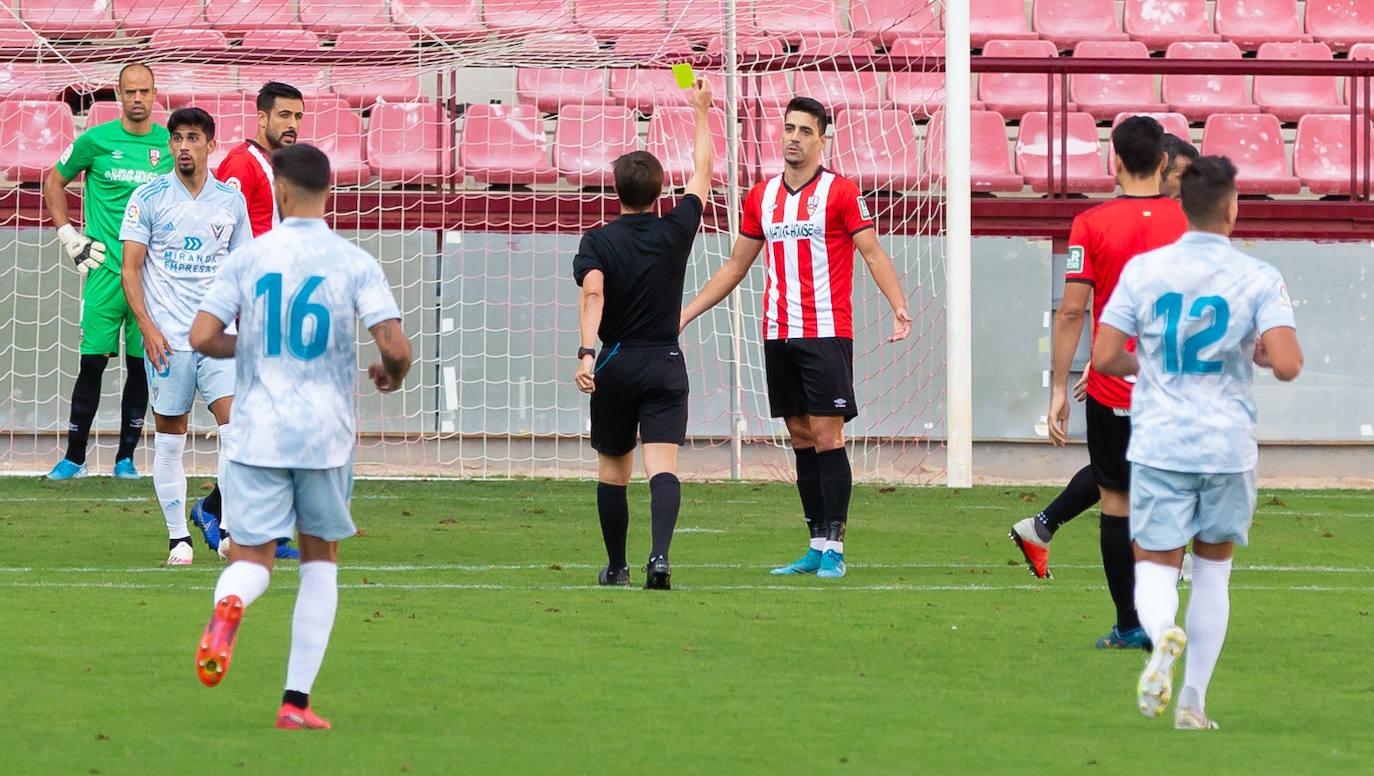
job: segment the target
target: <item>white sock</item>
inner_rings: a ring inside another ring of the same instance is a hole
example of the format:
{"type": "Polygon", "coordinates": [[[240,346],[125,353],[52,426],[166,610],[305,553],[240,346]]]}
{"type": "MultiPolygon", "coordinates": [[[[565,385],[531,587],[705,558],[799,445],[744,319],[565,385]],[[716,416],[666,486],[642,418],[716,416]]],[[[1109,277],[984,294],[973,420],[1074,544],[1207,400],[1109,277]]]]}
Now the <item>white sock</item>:
{"type": "Polygon", "coordinates": [[[337,581],[338,564],[325,561],[313,561],[300,564],[300,586],[292,620],[292,634],[285,689],[309,694],[320,669],[334,622],[338,602],[337,581]]]}
{"type": "Polygon", "coordinates": [[[1185,665],[1184,690],[1180,697],[1179,705],[1205,711],[1206,692],[1225,639],[1229,621],[1229,581],[1232,565],[1232,560],[1218,561],[1205,559],[1194,555],[1192,592],[1186,614],[1186,626],[1189,639],[1185,665]]]}
{"type": "Polygon", "coordinates": [[[183,456],[186,439],[186,434],[168,434],[157,432],[155,436],[152,476],[156,494],[163,512],[170,539],[190,537],[185,508],[187,485],[183,461],[183,456]]]}
{"type": "Polygon", "coordinates": [[[823,552],[826,547],[826,539],[823,537],[815,537],[810,539],[809,548],[818,552],[823,552]]]}
{"type": "Polygon", "coordinates": [[[1179,573],[1177,568],[1148,561],[1136,561],[1135,568],[1134,600],[1139,620],[1152,642],[1158,644],[1165,629],[1175,624],[1179,605],[1177,585],[1179,573]]]}
{"type": "Polygon", "coordinates": [[[253,562],[240,560],[230,563],[223,571],[218,579],[213,595],[216,603],[229,595],[237,595],[242,601],[245,607],[252,603],[266,591],[270,582],[270,571],[264,566],[253,562]]]}
{"type": "Polygon", "coordinates": [[[228,532],[225,514],[223,493],[226,467],[228,462],[227,454],[230,447],[230,435],[232,431],[230,424],[218,425],[217,485],[221,488],[221,513],[218,517],[222,531],[228,532]]]}
{"type": "Polygon", "coordinates": [[[824,551],[833,551],[839,555],[843,555],[844,549],[844,545],[843,541],[838,541],[826,539],[824,546],[824,551]]]}

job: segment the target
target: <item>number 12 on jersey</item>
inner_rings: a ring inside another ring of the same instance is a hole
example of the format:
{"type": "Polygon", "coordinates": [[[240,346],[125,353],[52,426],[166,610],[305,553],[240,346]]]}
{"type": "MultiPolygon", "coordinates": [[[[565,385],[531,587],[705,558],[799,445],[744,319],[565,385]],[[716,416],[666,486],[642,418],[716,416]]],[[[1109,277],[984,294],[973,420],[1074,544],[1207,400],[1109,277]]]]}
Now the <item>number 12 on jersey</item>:
{"type": "Polygon", "coordinates": [[[295,291],[290,300],[286,322],[282,316],[283,278],[282,273],[268,273],[259,278],[255,286],[255,297],[266,297],[267,308],[264,315],[265,355],[269,357],[281,356],[282,352],[283,326],[285,325],[287,345],[291,355],[302,360],[311,360],[323,354],[327,348],[330,330],[330,311],[325,305],[310,301],[310,297],[324,281],[323,276],[309,276],[295,291]],[[306,319],[313,319],[309,342],[306,341],[306,319]]]}
{"type": "Polygon", "coordinates": [[[1179,328],[1183,315],[1184,299],[1182,294],[1174,292],[1162,295],[1154,304],[1155,317],[1165,317],[1165,326],[1163,334],[1164,370],[1171,374],[1196,374],[1219,373],[1223,368],[1223,361],[1200,359],[1202,349],[1219,341],[1224,335],[1229,324],[1229,307],[1225,299],[1219,296],[1207,296],[1196,299],[1189,309],[1188,317],[1190,321],[1203,319],[1209,309],[1213,312],[1211,324],[1187,337],[1182,344],[1181,354],[1179,344],[1179,328]]]}

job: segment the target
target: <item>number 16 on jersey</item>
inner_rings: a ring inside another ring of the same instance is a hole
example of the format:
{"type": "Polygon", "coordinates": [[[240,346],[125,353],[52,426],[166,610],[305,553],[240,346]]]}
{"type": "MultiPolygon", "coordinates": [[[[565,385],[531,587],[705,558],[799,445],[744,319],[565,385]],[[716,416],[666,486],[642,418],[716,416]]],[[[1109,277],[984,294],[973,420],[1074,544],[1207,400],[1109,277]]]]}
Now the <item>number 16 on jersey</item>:
{"type": "Polygon", "coordinates": [[[322,355],[327,349],[331,326],[330,310],[325,305],[310,301],[310,297],[324,281],[323,276],[309,276],[293,292],[288,306],[286,319],[283,321],[282,302],[284,294],[282,273],[273,272],[261,276],[255,285],[255,298],[266,296],[266,310],[264,314],[264,356],[275,357],[282,355],[283,328],[290,355],[301,360],[312,360],[322,355]]]}

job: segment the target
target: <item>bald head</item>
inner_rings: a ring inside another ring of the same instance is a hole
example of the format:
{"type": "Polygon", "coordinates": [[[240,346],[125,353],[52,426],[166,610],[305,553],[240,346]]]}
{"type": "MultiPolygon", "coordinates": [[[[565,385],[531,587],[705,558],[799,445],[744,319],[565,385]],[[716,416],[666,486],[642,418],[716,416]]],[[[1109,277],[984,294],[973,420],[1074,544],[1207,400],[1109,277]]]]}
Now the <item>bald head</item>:
{"type": "Polygon", "coordinates": [[[145,134],[150,128],[151,113],[156,97],[156,91],[153,74],[149,67],[140,63],[132,63],[121,69],[118,81],[118,95],[122,109],[125,128],[138,134],[145,134]]]}

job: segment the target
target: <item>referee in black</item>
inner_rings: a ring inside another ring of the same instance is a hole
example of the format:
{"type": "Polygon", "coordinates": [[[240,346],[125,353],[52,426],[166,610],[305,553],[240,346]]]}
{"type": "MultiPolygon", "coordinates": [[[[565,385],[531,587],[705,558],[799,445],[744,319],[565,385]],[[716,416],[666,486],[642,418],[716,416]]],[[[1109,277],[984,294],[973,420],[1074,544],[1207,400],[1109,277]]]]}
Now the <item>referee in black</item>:
{"type": "Polygon", "coordinates": [[[685,442],[689,385],[684,359],[677,339],[686,267],[710,189],[713,157],[707,117],[712,94],[704,80],[698,79],[691,90],[695,117],[693,171],[681,200],[669,214],[660,218],[652,213],[665,183],[662,166],[652,154],[641,150],[625,154],[613,162],[614,185],[622,207],[615,221],[584,234],[573,262],[573,278],[581,286],[579,362],[574,383],[590,397],[591,444],[598,454],[597,507],[609,563],[599,576],[600,585],[630,585],[626,549],[629,515],[626,490],[632,474],[636,432],[643,443],[644,467],[649,478],[652,544],[645,579],[645,589],[670,589],[669,548],[680,508],[680,484],[676,473],[678,448],[685,442]],[[594,349],[598,336],[602,346],[599,353],[594,349]]]}

